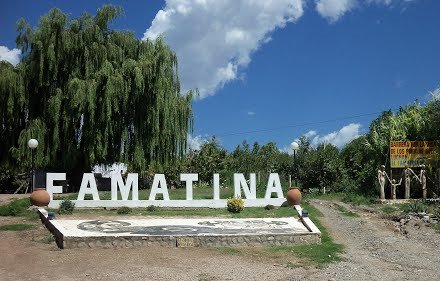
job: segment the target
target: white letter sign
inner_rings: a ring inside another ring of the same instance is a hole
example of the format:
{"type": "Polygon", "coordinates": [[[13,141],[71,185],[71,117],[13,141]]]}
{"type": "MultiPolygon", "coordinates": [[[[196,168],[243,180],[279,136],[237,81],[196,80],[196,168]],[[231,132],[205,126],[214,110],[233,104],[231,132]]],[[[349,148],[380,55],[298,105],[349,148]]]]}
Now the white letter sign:
{"type": "Polygon", "coordinates": [[[138,174],[132,173],[128,174],[127,177],[125,185],[122,178],[122,175],[118,173],[119,174],[113,174],[111,178],[111,200],[119,200],[117,199],[117,195],[118,185],[120,190],[122,200],[128,200],[129,195],[131,187],[132,187],[132,200],[138,200],[138,174]]]}
{"type": "Polygon", "coordinates": [[[186,182],[186,200],[193,200],[193,183],[194,181],[198,181],[198,174],[181,174],[180,176],[180,180],[186,182]]]}
{"type": "Polygon", "coordinates": [[[77,200],[84,200],[85,194],[92,194],[93,198],[93,200],[100,200],[94,175],[93,173],[84,173],[81,184],[77,200]]]}
{"type": "Polygon", "coordinates": [[[278,173],[271,173],[269,176],[265,197],[265,199],[270,199],[273,192],[276,192],[277,194],[277,198],[284,198],[281,185],[278,173]]]}
{"type": "Polygon", "coordinates": [[[159,193],[163,194],[163,199],[166,200],[170,200],[167,188],[167,186],[164,174],[155,174],[149,198],[149,200],[155,200],[157,194],[159,193]],[[159,186],[160,184],[160,188],[159,186]]]}
{"type": "Polygon", "coordinates": [[[53,183],[54,181],[65,180],[66,180],[66,173],[47,173],[46,176],[46,191],[49,193],[51,202],[53,199],[53,194],[56,193],[63,193],[62,186],[54,186],[53,183]]]}
{"type": "Polygon", "coordinates": [[[255,173],[251,173],[250,176],[250,187],[249,187],[243,174],[234,174],[234,195],[237,197],[241,197],[241,187],[243,187],[243,191],[246,198],[247,199],[256,199],[256,177],[255,173]]]}

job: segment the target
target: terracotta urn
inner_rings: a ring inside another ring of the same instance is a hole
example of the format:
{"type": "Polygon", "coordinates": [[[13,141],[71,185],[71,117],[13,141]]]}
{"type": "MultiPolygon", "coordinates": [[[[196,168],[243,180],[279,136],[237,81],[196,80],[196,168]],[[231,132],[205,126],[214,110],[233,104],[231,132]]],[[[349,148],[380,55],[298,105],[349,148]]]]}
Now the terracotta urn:
{"type": "Polygon", "coordinates": [[[50,201],[50,197],[48,192],[44,189],[46,188],[36,188],[32,193],[30,197],[31,204],[35,206],[41,207],[46,206],[48,205],[50,201]]]}
{"type": "Polygon", "coordinates": [[[295,187],[290,187],[286,195],[287,202],[289,206],[295,205],[299,205],[301,201],[302,196],[300,191],[299,188],[295,187]]]}

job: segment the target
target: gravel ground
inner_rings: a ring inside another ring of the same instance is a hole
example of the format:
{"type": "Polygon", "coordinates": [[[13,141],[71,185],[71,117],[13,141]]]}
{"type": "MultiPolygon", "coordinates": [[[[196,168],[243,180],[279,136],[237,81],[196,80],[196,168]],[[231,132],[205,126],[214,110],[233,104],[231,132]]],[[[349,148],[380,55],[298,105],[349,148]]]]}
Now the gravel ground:
{"type": "MultiPolygon", "coordinates": [[[[406,234],[398,230],[393,222],[380,219],[377,215],[355,210],[361,217],[344,217],[336,208],[338,203],[316,200],[312,202],[325,216],[320,219],[337,242],[345,245],[344,261],[331,264],[325,268],[290,268],[286,266],[287,261],[295,262],[290,255],[274,254],[269,255],[251,251],[241,250],[241,254],[230,254],[217,249],[189,248],[143,248],[121,249],[71,249],[61,250],[57,249],[46,229],[37,221],[33,230],[16,232],[0,231],[0,280],[151,280],[306,280],[440,280],[440,235],[422,224],[415,225],[408,223],[405,227],[406,234]]],[[[25,222],[22,218],[0,217],[0,225],[25,222]]]]}
{"type": "MultiPolygon", "coordinates": [[[[360,213],[361,217],[349,217],[343,216],[336,210],[336,206],[333,202],[316,200],[312,203],[326,216],[321,222],[327,227],[337,243],[344,244],[346,252],[343,256],[346,261],[332,264],[328,267],[318,271],[308,278],[312,280],[440,280],[440,235],[434,232],[430,227],[426,227],[423,223],[409,223],[406,227],[407,235],[397,230],[394,222],[381,219],[376,214],[360,213]]],[[[348,205],[340,203],[350,210],[348,205]]]]}

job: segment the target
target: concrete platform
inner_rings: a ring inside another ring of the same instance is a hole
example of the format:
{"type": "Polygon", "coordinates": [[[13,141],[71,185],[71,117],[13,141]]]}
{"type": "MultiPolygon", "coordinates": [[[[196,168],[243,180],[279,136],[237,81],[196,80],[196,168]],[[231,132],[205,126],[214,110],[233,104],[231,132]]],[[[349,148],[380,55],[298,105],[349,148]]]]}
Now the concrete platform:
{"type": "Polygon", "coordinates": [[[122,217],[113,219],[87,220],[75,220],[61,219],[49,220],[45,209],[39,209],[41,220],[56,238],[57,244],[60,248],[89,248],[102,247],[106,248],[123,247],[154,246],[179,247],[201,247],[205,246],[214,247],[237,246],[286,245],[309,243],[320,243],[320,232],[308,218],[301,219],[293,218],[257,218],[235,219],[204,218],[196,219],[172,218],[158,218],[150,219],[131,217],[122,217]]]}

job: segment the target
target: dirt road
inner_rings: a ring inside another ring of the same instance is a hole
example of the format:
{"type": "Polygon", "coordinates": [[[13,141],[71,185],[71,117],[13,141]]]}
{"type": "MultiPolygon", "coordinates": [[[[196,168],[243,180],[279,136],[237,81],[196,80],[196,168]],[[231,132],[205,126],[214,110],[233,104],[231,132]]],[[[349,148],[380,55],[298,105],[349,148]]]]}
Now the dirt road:
{"type": "MultiPolygon", "coordinates": [[[[360,217],[345,217],[338,212],[332,202],[314,200],[313,204],[326,216],[320,220],[328,229],[337,242],[346,245],[345,261],[332,264],[325,268],[290,268],[279,260],[285,261],[292,257],[259,255],[252,251],[236,254],[232,251],[224,251],[217,249],[185,248],[151,248],[105,249],[74,249],[58,250],[46,230],[41,224],[35,222],[35,229],[17,232],[0,231],[0,280],[177,280],[181,281],[188,280],[440,280],[440,236],[431,229],[423,226],[408,226],[407,236],[394,231],[392,222],[383,220],[374,215],[360,212],[360,217]]],[[[23,222],[23,218],[0,217],[0,225],[23,222]]]]}
{"type": "Polygon", "coordinates": [[[408,233],[404,235],[396,230],[393,222],[381,219],[376,215],[360,212],[360,217],[347,217],[340,214],[332,202],[324,201],[313,201],[314,205],[326,216],[322,221],[337,243],[344,244],[346,252],[343,256],[347,261],[332,264],[328,267],[313,274],[309,279],[322,280],[440,280],[440,234],[435,233],[432,229],[421,224],[416,226],[409,224],[406,228],[408,233]]]}

